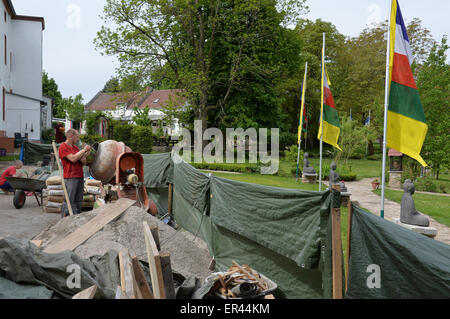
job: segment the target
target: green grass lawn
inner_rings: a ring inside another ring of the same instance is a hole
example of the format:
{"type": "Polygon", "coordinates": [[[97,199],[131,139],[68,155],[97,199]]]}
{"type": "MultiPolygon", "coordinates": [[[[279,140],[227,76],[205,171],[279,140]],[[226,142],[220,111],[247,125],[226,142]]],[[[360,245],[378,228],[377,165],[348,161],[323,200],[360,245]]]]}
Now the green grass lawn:
{"type": "Polygon", "coordinates": [[[8,156],[4,156],[0,157],[0,162],[7,162],[14,161],[19,159],[19,155],[6,155],[8,156]]]}
{"type": "MultiPolygon", "coordinates": [[[[450,197],[437,195],[415,193],[413,196],[415,202],[415,206],[418,211],[430,216],[440,223],[449,227],[450,227],[450,197]]],[[[386,198],[401,204],[401,199],[404,193],[403,191],[390,190],[386,189],[385,194],[386,198]]],[[[374,193],[381,196],[381,190],[375,190],[374,193]]]]}

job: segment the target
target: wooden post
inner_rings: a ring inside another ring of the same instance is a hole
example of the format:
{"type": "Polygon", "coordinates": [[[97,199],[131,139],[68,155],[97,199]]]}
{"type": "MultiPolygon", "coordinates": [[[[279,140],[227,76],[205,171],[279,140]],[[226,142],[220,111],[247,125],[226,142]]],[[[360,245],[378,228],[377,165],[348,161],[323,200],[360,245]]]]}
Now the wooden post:
{"type": "Polygon", "coordinates": [[[347,236],[347,247],[346,266],[346,276],[345,291],[347,291],[348,285],[349,266],[349,262],[351,247],[351,241],[352,221],[352,216],[353,212],[352,203],[349,199],[348,204],[348,217],[347,236]]]}
{"type": "Polygon", "coordinates": [[[168,254],[161,254],[161,265],[163,277],[165,294],[166,294],[166,299],[175,299],[175,291],[174,287],[172,270],[171,265],[170,258],[170,254],[166,253],[168,254]]]}
{"type": "Polygon", "coordinates": [[[60,177],[61,175],[61,180],[65,197],[66,201],[70,216],[74,215],[73,214],[73,213],[70,201],[65,184],[64,180],[64,176],[60,161],[58,152],[55,141],[52,142],[52,143],[56,161],[58,166],[60,177]]]}
{"type": "Polygon", "coordinates": [[[133,257],[132,259],[134,275],[135,275],[136,282],[141,293],[144,299],[154,299],[154,297],[151,291],[144,274],[143,270],[140,265],[137,257],[133,257]]]}
{"type": "Polygon", "coordinates": [[[340,213],[341,215],[340,208],[332,208],[332,265],[333,287],[333,299],[342,299],[342,247],[340,213]]]}
{"type": "Polygon", "coordinates": [[[172,204],[173,188],[173,184],[170,183],[169,185],[168,194],[168,212],[169,216],[172,216],[172,204]]]}
{"type": "Polygon", "coordinates": [[[157,226],[156,225],[152,225],[151,227],[150,225],[150,230],[153,237],[155,243],[158,250],[159,252],[160,248],[161,250],[160,245],[159,230],[157,226]]]}
{"type": "Polygon", "coordinates": [[[155,241],[149,227],[148,223],[145,220],[143,223],[144,229],[144,233],[146,248],[151,277],[152,283],[153,294],[156,299],[165,299],[165,293],[161,263],[161,257],[156,245],[155,241]]]}

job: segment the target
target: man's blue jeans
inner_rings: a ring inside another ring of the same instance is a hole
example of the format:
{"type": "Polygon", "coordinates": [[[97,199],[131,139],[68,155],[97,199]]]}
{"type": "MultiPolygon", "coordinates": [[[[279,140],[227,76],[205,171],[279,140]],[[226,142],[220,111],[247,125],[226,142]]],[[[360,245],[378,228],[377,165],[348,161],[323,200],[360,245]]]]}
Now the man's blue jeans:
{"type": "MultiPolygon", "coordinates": [[[[84,178],[69,178],[64,180],[65,184],[70,202],[72,209],[74,215],[82,213],[82,205],[84,189],[84,178]]],[[[65,198],[62,207],[61,214],[62,218],[69,216],[68,207],[65,198]]]]}
{"type": "Polygon", "coordinates": [[[9,181],[5,181],[5,183],[0,186],[0,189],[7,190],[5,191],[13,192],[14,190],[12,186],[7,182],[9,181]]]}

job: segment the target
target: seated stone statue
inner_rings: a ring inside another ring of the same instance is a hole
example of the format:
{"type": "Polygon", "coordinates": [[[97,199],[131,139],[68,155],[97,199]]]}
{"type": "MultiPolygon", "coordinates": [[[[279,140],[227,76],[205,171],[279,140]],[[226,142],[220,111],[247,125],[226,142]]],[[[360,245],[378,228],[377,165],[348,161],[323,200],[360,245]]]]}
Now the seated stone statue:
{"type": "Polygon", "coordinates": [[[331,189],[333,185],[339,185],[341,190],[341,192],[347,192],[347,189],[345,185],[342,181],[339,181],[339,175],[336,171],[337,166],[335,162],[332,162],[330,166],[329,185],[330,189],[331,189]]]}
{"type": "Polygon", "coordinates": [[[309,166],[309,161],[308,159],[309,155],[308,153],[304,153],[304,164],[302,172],[304,174],[316,174],[316,172],[313,167],[309,166]]]}
{"type": "Polygon", "coordinates": [[[406,179],[403,186],[405,192],[402,198],[401,203],[401,207],[400,222],[407,224],[421,226],[425,227],[429,227],[429,219],[425,216],[420,213],[415,209],[415,205],[414,200],[412,197],[415,191],[415,186],[410,179],[406,179]]]}

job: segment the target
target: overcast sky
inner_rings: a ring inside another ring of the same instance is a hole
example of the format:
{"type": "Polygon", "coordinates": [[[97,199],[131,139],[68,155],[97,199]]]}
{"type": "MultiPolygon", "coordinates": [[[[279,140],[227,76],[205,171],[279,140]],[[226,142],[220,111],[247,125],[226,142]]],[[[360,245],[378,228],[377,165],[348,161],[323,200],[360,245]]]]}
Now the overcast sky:
{"type": "MultiPolygon", "coordinates": [[[[82,93],[86,103],[101,89],[109,78],[114,75],[117,62],[113,57],[101,56],[94,46],[93,41],[103,22],[99,17],[107,0],[12,0],[17,14],[24,15],[41,16],[45,18],[46,26],[44,33],[44,68],[56,81],[63,96],[67,97],[82,93]]],[[[388,18],[390,0],[307,0],[311,11],[306,17],[313,20],[318,18],[332,22],[341,33],[350,36],[357,36],[367,24],[375,21],[380,22],[388,18]]],[[[450,24],[448,15],[450,11],[450,0],[401,0],[400,4],[405,20],[410,21],[415,17],[419,17],[423,22],[425,27],[429,29],[436,40],[440,40],[444,34],[450,34],[450,24]]]]}

